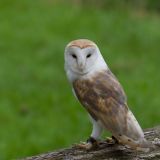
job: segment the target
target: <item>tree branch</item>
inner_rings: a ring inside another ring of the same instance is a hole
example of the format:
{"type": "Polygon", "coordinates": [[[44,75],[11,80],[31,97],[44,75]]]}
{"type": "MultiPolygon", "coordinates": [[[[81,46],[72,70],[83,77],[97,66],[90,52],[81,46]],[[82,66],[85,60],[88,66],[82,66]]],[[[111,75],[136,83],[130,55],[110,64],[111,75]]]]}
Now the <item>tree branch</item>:
{"type": "MultiPolygon", "coordinates": [[[[125,147],[121,145],[115,144],[116,145],[112,145],[106,144],[108,143],[104,141],[99,145],[101,146],[97,149],[90,151],[85,151],[81,149],[78,149],[74,147],[70,148],[62,149],[55,151],[31,157],[25,158],[22,160],[156,160],[160,159],[160,146],[158,146],[153,150],[147,153],[133,151],[133,150],[128,149],[125,147]]],[[[152,141],[156,138],[160,138],[160,126],[152,128],[149,129],[146,129],[144,133],[147,140],[152,141]]]]}

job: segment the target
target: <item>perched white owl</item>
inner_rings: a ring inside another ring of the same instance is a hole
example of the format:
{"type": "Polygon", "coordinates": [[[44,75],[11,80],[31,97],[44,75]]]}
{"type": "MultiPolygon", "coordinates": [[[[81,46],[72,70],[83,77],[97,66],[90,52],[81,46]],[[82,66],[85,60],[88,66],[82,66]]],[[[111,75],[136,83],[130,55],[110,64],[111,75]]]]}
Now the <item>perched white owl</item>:
{"type": "Polygon", "coordinates": [[[126,96],[121,85],[120,84],[117,79],[110,70],[107,65],[101,54],[99,49],[95,43],[89,40],[85,39],[79,39],[71,42],[66,46],[65,51],[65,68],[67,76],[69,80],[72,85],[74,94],[85,108],[88,112],[91,118],[93,125],[93,129],[90,137],[87,142],[84,146],[87,149],[91,148],[93,144],[98,140],[103,129],[110,131],[115,139],[120,143],[128,146],[133,149],[145,151],[149,150],[149,144],[145,138],[144,139],[144,134],[139,124],[132,113],[128,107],[127,102],[126,96]]]}

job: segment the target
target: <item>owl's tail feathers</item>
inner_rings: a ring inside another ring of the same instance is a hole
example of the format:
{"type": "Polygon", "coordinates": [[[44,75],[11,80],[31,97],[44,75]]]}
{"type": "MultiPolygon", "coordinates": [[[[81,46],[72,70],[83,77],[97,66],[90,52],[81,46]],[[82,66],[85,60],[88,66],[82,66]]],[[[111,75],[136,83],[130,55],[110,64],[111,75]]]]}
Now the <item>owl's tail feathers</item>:
{"type": "Polygon", "coordinates": [[[123,134],[120,138],[119,136],[119,142],[125,145],[130,148],[135,150],[144,152],[148,152],[154,148],[154,145],[150,142],[148,141],[143,137],[138,140],[134,140],[124,135],[123,134]]]}

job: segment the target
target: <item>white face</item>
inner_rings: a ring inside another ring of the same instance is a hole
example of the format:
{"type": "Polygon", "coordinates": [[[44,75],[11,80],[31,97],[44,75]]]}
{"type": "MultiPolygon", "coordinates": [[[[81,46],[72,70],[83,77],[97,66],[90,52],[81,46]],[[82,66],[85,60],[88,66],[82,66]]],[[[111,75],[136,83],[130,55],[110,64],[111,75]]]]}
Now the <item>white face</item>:
{"type": "Polygon", "coordinates": [[[89,47],[81,49],[82,48],[71,46],[73,47],[67,47],[65,51],[65,67],[75,73],[82,75],[89,73],[92,69],[96,63],[99,55],[99,52],[98,52],[96,47],[94,46],[89,47]]]}

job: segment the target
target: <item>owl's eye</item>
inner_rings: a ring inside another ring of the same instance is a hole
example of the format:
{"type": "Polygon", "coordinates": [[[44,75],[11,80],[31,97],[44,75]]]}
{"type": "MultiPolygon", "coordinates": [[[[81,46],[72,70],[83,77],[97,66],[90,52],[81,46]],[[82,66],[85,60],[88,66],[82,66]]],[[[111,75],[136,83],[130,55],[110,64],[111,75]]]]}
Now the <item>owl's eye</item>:
{"type": "Polygon", "coordinates": [[[87,58],[91,57],[91,53],[90,53],[86,56],[87,58]]]}
{"type": "Polygon", "coordinates": [[[72,57],[75,59],[77,59],[77,56],[74,54],[72,54],[72,57]]]}

